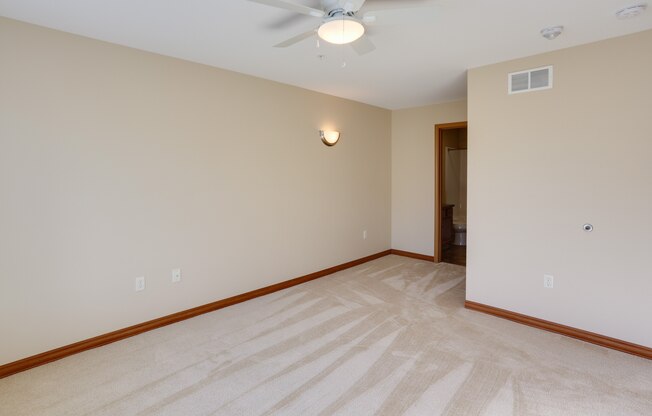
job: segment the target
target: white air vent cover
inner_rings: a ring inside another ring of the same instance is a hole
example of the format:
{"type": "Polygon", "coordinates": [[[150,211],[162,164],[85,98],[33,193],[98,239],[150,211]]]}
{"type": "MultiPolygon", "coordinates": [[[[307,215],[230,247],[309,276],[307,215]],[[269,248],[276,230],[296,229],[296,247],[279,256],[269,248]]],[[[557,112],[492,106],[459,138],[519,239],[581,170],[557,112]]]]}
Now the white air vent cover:
{"type": "Polygon", "coordinates": [[[510,73],[508,76],[508,93],[512,94],[547,89],[552,88],[553,74],[553,66],[548,66],[519,72],[510,73]]]}

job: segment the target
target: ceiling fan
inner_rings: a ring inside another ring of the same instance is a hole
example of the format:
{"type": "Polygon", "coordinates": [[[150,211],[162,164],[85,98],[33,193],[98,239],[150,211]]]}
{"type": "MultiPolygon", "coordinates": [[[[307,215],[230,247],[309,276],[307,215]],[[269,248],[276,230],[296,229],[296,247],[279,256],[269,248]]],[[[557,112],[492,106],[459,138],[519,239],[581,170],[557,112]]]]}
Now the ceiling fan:
{"type": "Polygon", "coordinates": [[[322,19],[321,24],[315,29],[297,35],[274,46],[281,48],[288,47],[308,38],[316,36],[327,42],[340,45],[349,43],[356,53],[363,55],[377,49],[372,41],[365,35],[366,25],[375,23],[377,18],[374,11],[361,10],[365,4],[366,0],[321,0],[321,9],[311,7],[288,0],[248,0],[250,1],[322,19]]]}

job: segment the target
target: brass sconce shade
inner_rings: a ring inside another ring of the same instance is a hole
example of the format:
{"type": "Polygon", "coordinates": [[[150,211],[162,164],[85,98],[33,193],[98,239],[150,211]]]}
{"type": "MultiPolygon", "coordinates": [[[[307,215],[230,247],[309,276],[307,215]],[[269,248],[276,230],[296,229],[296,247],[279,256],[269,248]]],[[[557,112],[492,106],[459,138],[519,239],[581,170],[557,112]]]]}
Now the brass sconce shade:
{"type": "Polygon", "coordinates": [[[339,140],[340,134],[338,131],[329,131],[319,130],[320,137],[323,143],[328,146],[332,146],[336,144],[339,140]]]}

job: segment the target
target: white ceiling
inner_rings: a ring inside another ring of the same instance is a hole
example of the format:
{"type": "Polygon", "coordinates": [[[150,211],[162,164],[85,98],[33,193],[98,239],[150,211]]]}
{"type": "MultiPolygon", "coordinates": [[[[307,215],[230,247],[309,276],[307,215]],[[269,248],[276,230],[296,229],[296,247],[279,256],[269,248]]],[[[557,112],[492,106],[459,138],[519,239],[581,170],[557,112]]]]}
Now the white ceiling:
{"type": "MultiPolygon", "coordinates": [[[[285,49],[271,47],[292,36],[316,27],[320,20],[244,0],[0,0],[0,15],[93,38],[244,73],[391,109],[403,108],[461,99],[466,96],[466,69],[636,32],[652,28],[652,9],[631,20],[617,20],[613,13],[620,8],[642,2],[634,0],[367,0],[366,10],[390,7],[420,6],[400,14],[407,22],[397,25],[376,25],[369,29],[369,35],[378,48],[365,56],[357,56],[347,45],[339,46],[322,43],[319,49],[312,38],[285,49]],[[567,30],[557,39],[550,42],[539,35],[540,28],[563,24],[567,30]],[[319,60],[317,55],[325,55],[327,59],[319,60]]],[[[319,0],[294,0],[309,6],[318,6],[319,0]]]]}

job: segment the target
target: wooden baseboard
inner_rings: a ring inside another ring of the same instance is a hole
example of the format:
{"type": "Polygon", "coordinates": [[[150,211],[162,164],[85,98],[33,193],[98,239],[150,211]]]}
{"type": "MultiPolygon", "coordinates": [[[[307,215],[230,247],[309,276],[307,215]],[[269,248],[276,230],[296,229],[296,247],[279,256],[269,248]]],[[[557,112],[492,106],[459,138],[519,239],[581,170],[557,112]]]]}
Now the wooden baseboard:
{"type": "Polygon", "coordinates": [[[393,249],[391,249],[391,254],[407,257],[433,262],[434,262],[434,256],[430,256],[411,252],[393,249]]]}
{"type": "Polygon", "coordinates": [[[583,330],[532,317],[518,313],[467,300],[465,303],[465,308],[485,313],[533,327],[560,334],[608,348],[631,354],[652,360],[652,348],[647,347],[583,330]]]}
{"type": "Polygon", "coordinates": [[[61,359],[74,354],[121,340],[148,331],[200,315],[262,296],[297,285],[341,271],[390,254],[391,249],[299,277],[228,298],[162,317],[68,345],[0,366],[0,379],[35,367],[61,359]]]}

